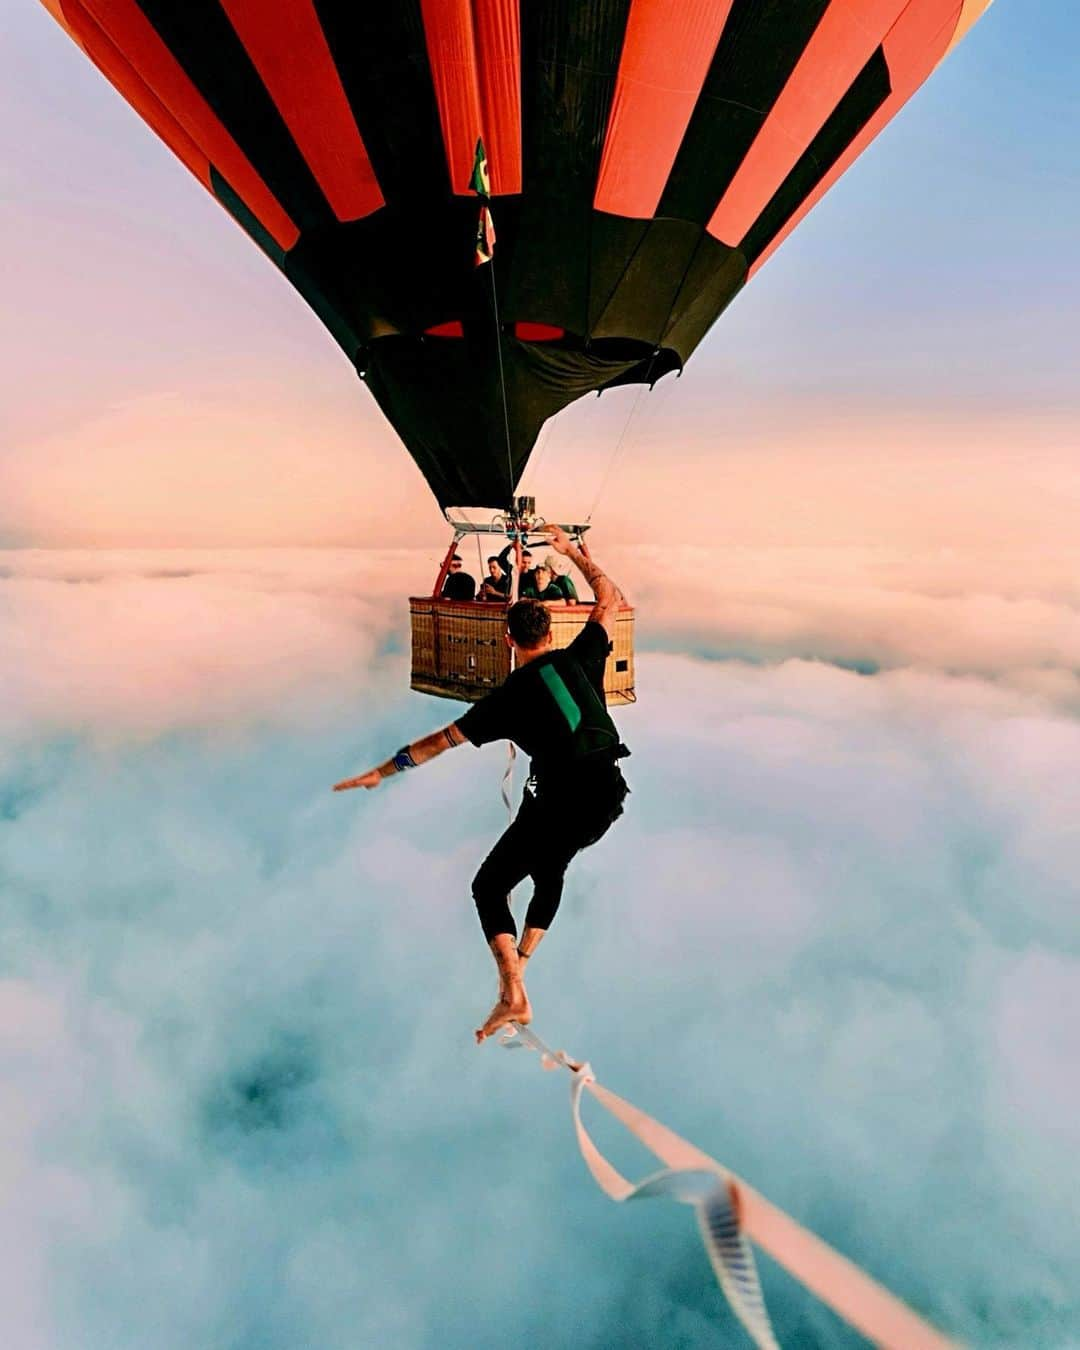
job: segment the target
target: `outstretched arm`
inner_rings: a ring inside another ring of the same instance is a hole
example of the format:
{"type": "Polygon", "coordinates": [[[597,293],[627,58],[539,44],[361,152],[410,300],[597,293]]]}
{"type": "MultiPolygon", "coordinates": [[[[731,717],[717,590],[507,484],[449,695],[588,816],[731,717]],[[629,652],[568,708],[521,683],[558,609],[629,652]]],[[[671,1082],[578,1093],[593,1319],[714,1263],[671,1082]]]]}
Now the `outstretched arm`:
{"type": "Polygon", "coordinates": [[[344,780],[334,785],[333,791],[341,791],[359,787],[370,789],[377,787],[385,778],[425,763],[447,750],[463,744],[467,739],[459,730],[456,723],[451,724],[403,748],[390,759],[376,768],[354,778],[344,780]]]}
{"type": "Polygon", "coordinates": [[[556,551],[565,556],[579,569],[593,589],[595,602],[589,618],[603,626],[610,640],[614,640],[618,608],[624,603],[624,597],[617,586],[592,559],[575,546],[559,525],[548,525],[543,528],[556,551]]]}

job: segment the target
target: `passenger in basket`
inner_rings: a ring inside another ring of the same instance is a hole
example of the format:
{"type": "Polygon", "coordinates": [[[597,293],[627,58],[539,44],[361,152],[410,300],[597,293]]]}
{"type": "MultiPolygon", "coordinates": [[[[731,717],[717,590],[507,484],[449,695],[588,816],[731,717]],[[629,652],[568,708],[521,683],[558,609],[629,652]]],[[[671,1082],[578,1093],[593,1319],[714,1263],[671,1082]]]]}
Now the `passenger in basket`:
{"type": "Polygon", "coordinates": [[[492,555],[487,559],[488,575],[481,584],[477,598],[482,601],[496,602],[505,601],[508,597],[510,585],[510,579],[509,574],[504,572],[498,556],[492,555]]]}
{"type": "Polygon", "coordinates": [[[557,555],[548,555],[544,562],[552,573],[552,585],[559,589],[567,603],[573,605],[580,603],[573,580],[567,573],[565,560],[557,555]]]}
{"type": "MultiPolygon", "coordinates": [[[[518,591],[519,598],[523,593],[523,589],[526,585],[531,584],[534,578],[534,572],[531,551],[525,546],[522,550],[522,563],[518,591]]],[[[510,542],[498,556],[498,562],[501,569],[509,581],[513,568],[511,560],[511,555],[514,545],[510,542]]]]}
{"type": "Polygon", "coordinates": [[[468,573],[463,570],[463,563],[460,555],[455,553],[452,557],[447,575],[442,588],[441,597],[447,599],[455,601],[473,601],[476,591],[476,583],[474,578],[468,573]]]}
{"type": "Polygon", "coordinates": [[[523,585],[520,594],[522,599],[533,599],[561,605],[567,604],[567,599],[561,587],[556,584],[550,567],[546,561],[537,566],[532,574],[533,580],[523,585]]]}

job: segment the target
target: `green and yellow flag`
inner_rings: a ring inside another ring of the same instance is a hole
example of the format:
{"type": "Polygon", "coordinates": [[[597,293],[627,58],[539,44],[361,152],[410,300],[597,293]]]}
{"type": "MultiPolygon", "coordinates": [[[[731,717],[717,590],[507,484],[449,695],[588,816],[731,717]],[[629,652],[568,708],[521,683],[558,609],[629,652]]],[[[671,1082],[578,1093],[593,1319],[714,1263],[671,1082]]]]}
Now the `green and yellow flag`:
{"type": "Polygon", "coordinates": [[[474,264],[478,266],[491,261],[496,237],[493,219],[488,203],[490,196],[490,178],[486,154],[482,139],[478,139],[476,146],[473,170],[469,186],[482,200],[477,227],[474,264]]]}
{"type": "Polygon", "coordinates": [[[470,188],[479,196],[486,199],[491,196],[489,170],[485,151],[482,139],[478,139],[476,144],[473,169],[469,184],[470,188]]]}

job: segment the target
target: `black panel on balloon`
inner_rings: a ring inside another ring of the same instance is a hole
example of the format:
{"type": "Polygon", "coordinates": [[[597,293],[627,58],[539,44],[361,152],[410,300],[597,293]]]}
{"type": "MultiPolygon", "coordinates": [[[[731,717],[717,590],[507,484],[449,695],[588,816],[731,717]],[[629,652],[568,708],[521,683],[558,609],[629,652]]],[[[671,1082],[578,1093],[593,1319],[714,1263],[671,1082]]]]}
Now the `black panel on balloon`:
{"type": "Polygon", "coordinates": [[[414,205],[446,200],[450,192],[450,181],[430,70],[419,0],[396,0],[382,4],[360,3],[356,0],[314,0],[315,8],[382,193],[388,203],[414,205]]]}
{"type": "Polygon", "coordinates": [[[600,0],[584,5],[575,0],[531,0],[521,6],[523,193],[519,248],[511,273],[507,298],[516,313],[557,325],[582,335],[588,328],[589,267],[593,196],[631,0],[600,0]]]}
{"type": "Polygon", "coordinates": [[[734,0],[701,94],[687,128],[656,215],[707,223],[822,18],[830,0],[734,0]]]}
{"type": "Polygon", "coordinates": [[[812,192],[891,93],[888,65],[880,47],[872,56],[742,241],[741,248],[751,264],[812,192]]]}
{"type": "Polygon", "coordinates": [[[281,205],[301,231],[334,221],[333,213],[249,57],[217,0],[139,0],[140,7],[180,65],[281,205]]]}

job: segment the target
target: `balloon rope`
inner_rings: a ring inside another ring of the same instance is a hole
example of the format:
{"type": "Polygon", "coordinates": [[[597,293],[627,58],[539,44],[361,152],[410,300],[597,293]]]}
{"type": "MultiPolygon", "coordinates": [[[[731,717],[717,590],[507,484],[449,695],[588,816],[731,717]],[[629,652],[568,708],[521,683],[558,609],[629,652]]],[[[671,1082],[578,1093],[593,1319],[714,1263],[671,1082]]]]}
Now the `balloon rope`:
{"type": "Polygon", "coordinates": [[[552,1052],[530,1028],[513,1024],[501,1043],[508,1048],[521,1046],[538,1051],[544,1068],[566,1068],[571,1074],[571,1113],[580,1151],[597,1185],[614,1201],[662,1196],[694,1207],[702,1239],[723,1292],[759,1350],[774,1350],[777,1344],[763,1300],[749,1241],[753,1241],[848,1323],[875,1344],[893,1350],[958,1350],[955,1344],[857,1266],[807,1230],[722,1165],[660,1123],[598,1083],[589,1064],[575,1062],[562,1051],[552,1052]],[[622,1176],[599,1151],[581,1122],[580,1099],[586,1090],[667,1167],[635,1185],[622,1176]]]}
{"type": "Polygon", "coordinates": [[[502,334],[499,313],[493,259],[487,263],[490,277],[497,353],[508,468],[508,506],[513,496],[515,486],[511,440],[502,346],[502,334]]]}
{"type": "MultiPolygon", "coordinates": [[[[665,335],[680,294],[696,258],[704,237],[704,232],[692,251],[678,286],[674,292],[672,302],[656,339],[656,344],[644,380],[641,385],[605,471],[592,506],[586,518],[586,522],[591,522],[591,516],[606,486],[622,446],[631,422],[637,413],[642,395],[647,388],[651,391],[650,379],[665,335]]],[[[624,277],[629,265],[629,261],[623,275],[624,277]]]]}
{"type": "Polygon", "coordinates": [[[643,396],[650,389],[646,382],[639,385],[633,402],[603,473],[592,504],[586,517],[586,523],[590,523],[592,515],[610,479],[614,466],[624,442],[631,423],[636,415],[643,396]]]}
{"type": "Polygon", "coordinates": [[[522,492],[529,492],[533,489],[524,485],[534,483],[539,471],[539,467],[549,446],[553,439],[552,430],[558,420],[557,414],[545,421],[534,449],[530,455],[526,468],[523,473],[520,487],[522,492]]]}

